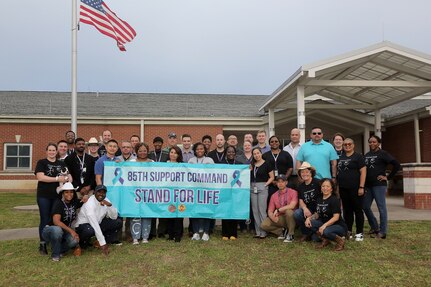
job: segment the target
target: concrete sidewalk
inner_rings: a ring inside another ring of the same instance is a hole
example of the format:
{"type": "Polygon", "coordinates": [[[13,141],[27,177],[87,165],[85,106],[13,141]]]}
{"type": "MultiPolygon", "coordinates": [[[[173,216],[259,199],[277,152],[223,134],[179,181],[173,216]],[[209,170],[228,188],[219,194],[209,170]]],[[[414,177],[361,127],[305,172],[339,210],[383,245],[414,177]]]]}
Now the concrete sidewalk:
{"type": "MultiPolygon", "coordinates": [[[[404,199],[401,197],[388,197],[387,200],[388,216],[389,220],[431,220],[431,210],[421,210],[409,209],[404,207],[404,199]]],[[[32,239],[38,237],[38,227],[32,228],[25,228],[4,230],[0,230],[0,241],[8,240],[27,239],[32,239]]],[[[37,206],[29,206],[25,207],[19,207],[16,209],[25,210],[37,210],[37,206]]],[[[376,216],[378,217],[378,213],[376,205],[374,203],[372,208],[376,216]]]]}

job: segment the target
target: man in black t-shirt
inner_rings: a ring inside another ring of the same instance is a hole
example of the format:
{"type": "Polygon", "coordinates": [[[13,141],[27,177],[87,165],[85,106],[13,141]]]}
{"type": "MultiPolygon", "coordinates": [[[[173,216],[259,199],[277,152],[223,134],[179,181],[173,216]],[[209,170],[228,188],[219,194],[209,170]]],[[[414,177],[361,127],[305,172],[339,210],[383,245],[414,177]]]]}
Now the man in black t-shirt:
{"type": "Polygon", "coordinates": [[[52,249],[52,253],[51,257],[53,261],[60,261],[61,255],[68,251],[68,250],[76,247],[74,254],[80,256],[79,241],[79,236],[71,227],[72,223],[75,219],[77,215],[77,209],[81,207],[83,202],[87,200],[89,196],[84,196],[82,203],[74,196],[75,190],[74,186],[68,182],[63,185],[60,191],[62,195],[62,199],[55,202],[52,211],[52,217],[48,225],[44,227],[42,235],[45,240],[51,243],[52,249]]]}

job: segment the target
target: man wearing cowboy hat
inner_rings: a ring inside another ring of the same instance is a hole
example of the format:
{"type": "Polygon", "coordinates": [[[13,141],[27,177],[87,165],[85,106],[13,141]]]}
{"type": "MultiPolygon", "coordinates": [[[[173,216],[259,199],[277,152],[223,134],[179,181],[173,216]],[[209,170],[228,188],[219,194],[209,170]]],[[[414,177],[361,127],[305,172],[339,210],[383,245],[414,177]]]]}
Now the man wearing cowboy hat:
{"type": "Polygon", "coordinates": [[[70,249],[75,248],[74,254],[78,256],[80,255],[79,242],[79,236],[72,228],[72,223],[75,219],[77,214],[77,210],[81,207],[84,201],[89,198],[85,196],[81,202],[74,196],[75,192],[75,189],[71,182],[66,182],[59,191],[62,195],[62,199],[55,202],[53,206],[51,219],[48,225],[43,228],[42,235],[46,241],[51,243],[52,249],[52,261],[60,261],[61,255],[68,251],[70,249]]]}

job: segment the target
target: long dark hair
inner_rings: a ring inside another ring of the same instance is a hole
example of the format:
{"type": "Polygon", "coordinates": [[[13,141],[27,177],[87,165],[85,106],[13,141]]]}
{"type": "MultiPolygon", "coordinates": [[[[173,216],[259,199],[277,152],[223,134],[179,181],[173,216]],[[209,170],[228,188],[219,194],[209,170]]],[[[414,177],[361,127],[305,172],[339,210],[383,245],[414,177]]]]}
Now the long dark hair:
{"type": "MultiPolygon", "coordinates": [[[[176,146],[172,146],[169,150],[169,155],[172,149],[175,150],[178,155],[177,160],[178,163],[183,162],[183,157],[181,149],[178,146],[174,145],[176,146]]],[[[169,159],[170,161],[170,156],[169,159]]]]}
{"type": "Polygon", "coordinates": [[[262,151],[260,147],[254,147],[252,150],[252,158],[251,165],[254,166],[255,166],[256,161],[254,157],[254,150],[259,150],[259,151],[262,155],[262,151]]]}

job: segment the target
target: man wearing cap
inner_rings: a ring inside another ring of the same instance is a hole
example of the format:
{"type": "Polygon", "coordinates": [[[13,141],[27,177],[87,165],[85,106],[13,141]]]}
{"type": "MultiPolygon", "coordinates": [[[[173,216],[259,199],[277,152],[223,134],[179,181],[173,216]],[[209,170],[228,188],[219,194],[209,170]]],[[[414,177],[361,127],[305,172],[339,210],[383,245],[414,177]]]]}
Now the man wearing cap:
{"type": "Polygon", "coordinates": [[[82,138],[77,138],[75,141],[75,146],[74,150],[64,161],[73,179],[73,185],[78,187],[77,192],[79,192],[80,196],[88,195],[90,191],[95,187],[95,175],[94,173],[95,159],[91,156],[85,153],[85,140],[82,138]]]}
{"type": "Polygon", "coordinates": [[[61,255],[71,249],[75,248],[74,255],[79,256],[81,253],[79,246],[79,236],[72,228],[72,223],[75,219],[77,214],[77,210],[81,207],[84,201],[88,200],[88,196],[84,197],[81,202],[74,196],[75,193],[75,189],[72,183],[66,182],[59,191],[62,196],[62,200],[58,199],[53,206],[51,219],[47,226],[45,226],[42,232],[42,235],[45,240],[51,244],[52,248],[52,253],[51,257],[53,261],[60,261],[61,255]]]}
{"type": "Polygon", "coordinates": [[[88,154],[97,160],[99,157],[98,151],[99,145],[99,143],[95,137],[91,137],[88,142],[87,144],[88,150],[88,154]]]}
{"type": "Polygon", "coordinates": [[[314,167],[307,162],[303,162],[301,166],[298,169],[298,176],[301,182],[297,187],[299,203],[299,208],[294,212],[294,216],[296,223],[300,228],[302,235],[300,242],[307,241],[311,240],[311,236],[312,234],[311,229],[305,226],[305,222],[306,218],[312,216],[316,212],[317,202],[317,198],[321,195],[321,191],[320,187],[319,180],[315,178],[316,171],[314,167]]]}
{"type": "Polygon", "coordinates": [[[304,161],[308,162],[315,167],[316,171],[316,178],[320,179],[327,178],[332,178],[334,182],[336,178],[337,166],[337,162],[338,156],[333,146],[329,143],[323,140],[323,133],[321,127],[313,127],[310,135],[311,141],[304,143],[298,153],[296,159],[297,160],[296,165],[298,169],[304,161]]]}
{"type": "Polygon", "coordinates": [[[75,226],[80,239],[80,245],[84,247],[89,245],[89,240],[95,235],[97,239],[96,247],[100,246],[102,252],[106,255],[108,255],[109,251],[107,244],[108,243],[118,244],[117,238],[122,226],[122,219],[118,217],[118,213],[117,210],[106,197],[107,188],[103,185],[98,185],[95,189],[95,194],[91,196],[85,204],[81,207],[75,226]]]}
{"type": "Polygon", "coordinates": [[[154,161],[155,162],[167,162],[169,159],[169,153],[162,149],[162,148],[164,141],[160,136],[156,136],[153,140],[153,145],[154,149],[149,153],[148,157],[154,161]]]}
{"type": "Polygon", "coordinates": [[[278,191],[271,196],[270,202],[268,208],[268,217],[262,222],[260,227],[267,232],[270,232],[279,235],[278,239],[284,239],[285,243],[293,242],[294,238],[295,224],[294,215],[294,211],[297,207],[298,199],[297,191],[287,187],[287,176],[283,174],[276,177],[278,191]],[[283,228],[287,228],[287,235],[283,235],[283,228]]]}
{"type": "Polygon", "coordinates": [[[168,135],[168,141],[167,146],[162,150],[169,154],[169,151],[171,147],[177,145],[177,136],[175,132],[170,132],[168,135]]]}

